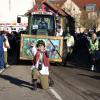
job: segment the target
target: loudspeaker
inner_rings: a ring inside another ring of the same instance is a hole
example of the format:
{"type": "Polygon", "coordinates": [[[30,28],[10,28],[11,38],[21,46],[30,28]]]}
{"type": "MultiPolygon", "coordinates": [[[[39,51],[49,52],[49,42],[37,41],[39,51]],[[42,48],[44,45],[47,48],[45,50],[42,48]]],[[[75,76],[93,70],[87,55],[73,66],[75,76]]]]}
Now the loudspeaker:
{"type": "Polygon", "coordinates": [[[21,23],[21,17],[17,17],[17,23],[21,23]]]}

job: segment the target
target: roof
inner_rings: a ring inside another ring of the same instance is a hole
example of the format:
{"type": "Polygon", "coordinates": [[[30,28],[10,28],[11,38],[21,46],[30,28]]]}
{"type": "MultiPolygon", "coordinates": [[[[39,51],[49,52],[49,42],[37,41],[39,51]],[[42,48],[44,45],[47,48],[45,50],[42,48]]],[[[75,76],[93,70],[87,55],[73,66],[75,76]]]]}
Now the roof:
{"type": "Polygon", "coordinates": [[[100,7],[100,0],[73,0],[73,2],[77,4],[80,8],[84,8],[87,4],[96,4],[96,9],[99,9],[100,7]]]}
{"type": "Polygon", "coordinates": [[[64,3],[66,0],[49,0],[49,2],[56,5],[57,6],[61,7],[64,3]]]}
{"type": "Polygon", "coordinates": [[[43,2],[48,2],[60,7],[63,5],[66,0],[35,0],[37,4],[38,2],[39,4],[43,2]]]}
{"type": "MultiPolygon", "coordinates": [[[[53,12],[58,13],[58,14],[63,16],[67,16],[68,14],[64,12],[61,8],[62,7],[59,7],[55,5],[50,2],[49,2],[46,0],[37,0],[37,4],[43,4],[50,8],[53,12]]],[[[32,12],[33,12],[33,9],[37,9],[38,8],[37,5],[35,6],[27,12],[24,14],[27,15],[32,12]]],[[[66,0],[62,0],[64,1],[66,0]]]]}
{"type": "Polygon", "coordinates": [[[55,12],[59,14],[60,15],[66,16],[67,14],[59,7],[58,7],[51,3],[47,1],[43,2],[43,3],[53,10],[55,12]]]}

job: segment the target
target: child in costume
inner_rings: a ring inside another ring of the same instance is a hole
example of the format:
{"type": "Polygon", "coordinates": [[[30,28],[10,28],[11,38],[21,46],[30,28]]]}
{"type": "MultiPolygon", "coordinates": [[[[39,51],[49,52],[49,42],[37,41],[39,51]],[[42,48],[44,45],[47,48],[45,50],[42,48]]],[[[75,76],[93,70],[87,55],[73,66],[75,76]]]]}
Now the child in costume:
{"type": "Polygon", "coordinates": [[[45,42],[42,40],[38,40],[36,45],[37,49],[37,50],[34,56],[33,61],[33,65],[31,69],[32,71],[32,77],[33,87],[35,91],[37,88],[37,80],[40,79],[40,82],[43,89],[48,89],[49,87],[48,77],[49,75],[49,61],[47,53],[45,50],[45,42]]]}

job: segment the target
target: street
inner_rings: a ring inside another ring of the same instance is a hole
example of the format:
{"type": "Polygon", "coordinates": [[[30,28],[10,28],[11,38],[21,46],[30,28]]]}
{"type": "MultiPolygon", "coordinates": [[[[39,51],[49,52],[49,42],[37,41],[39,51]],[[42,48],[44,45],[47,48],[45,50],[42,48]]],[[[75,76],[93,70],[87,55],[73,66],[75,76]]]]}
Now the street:
{"type": "Polygon", "coordinates": [[[0,100],[100,100],[100,0],[1,0],[0,7],[1,7],[0,12],[0,100]],[[33,70],[34,74],[34,80],[32,74],[32,68],[38,68],[35,70],[33,70]],[[37,77],[41,78],[38,81],[42,84],[37,84],[37,77]],[[47,81],[47,89],[43,89],[40,87],[45,87],[47,81]],[[48,79],[49,74],[48,68],[50,64],[50,75],[48,79]],[[51,85],[50,86],[50,82],[53,83],[55,84],[51,85]],[[48,86],[48,81],[49,79],[49,89],[48,86]],[[33,88],[34,85],[34,90],[33,88]],[[36,91],[35,89],[36,86],[36,91]]]}
{"type": "Polygon", "coordinates": [[[30,71],[31,65],[12,65],[3,72],[0,76],[0,100],[99,100],[100,98],[100,73],[94,72],[92,72],[88,70],[80,69],[73,67],[69,67],[55,66],[51,65],[50,72],[50,74],[52,78],[54,81],[54,86],[49,88],[48,90],[43,90],[40,88],[39,87],[36,91],[32,90],[31,79],[31,69],[30,71]]]}

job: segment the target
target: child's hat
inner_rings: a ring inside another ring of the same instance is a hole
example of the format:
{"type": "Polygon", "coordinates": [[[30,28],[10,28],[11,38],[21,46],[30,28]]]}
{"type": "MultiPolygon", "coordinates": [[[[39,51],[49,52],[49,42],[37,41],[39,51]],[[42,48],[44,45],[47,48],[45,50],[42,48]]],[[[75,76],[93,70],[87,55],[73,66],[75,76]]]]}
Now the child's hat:
{"type": "Polygon", "coordinates": [[[42,40],[38,40],[36,46],[37,47],[39,47],[39,45],[43,45],[45,48],[45,42],[42,40]]]}

